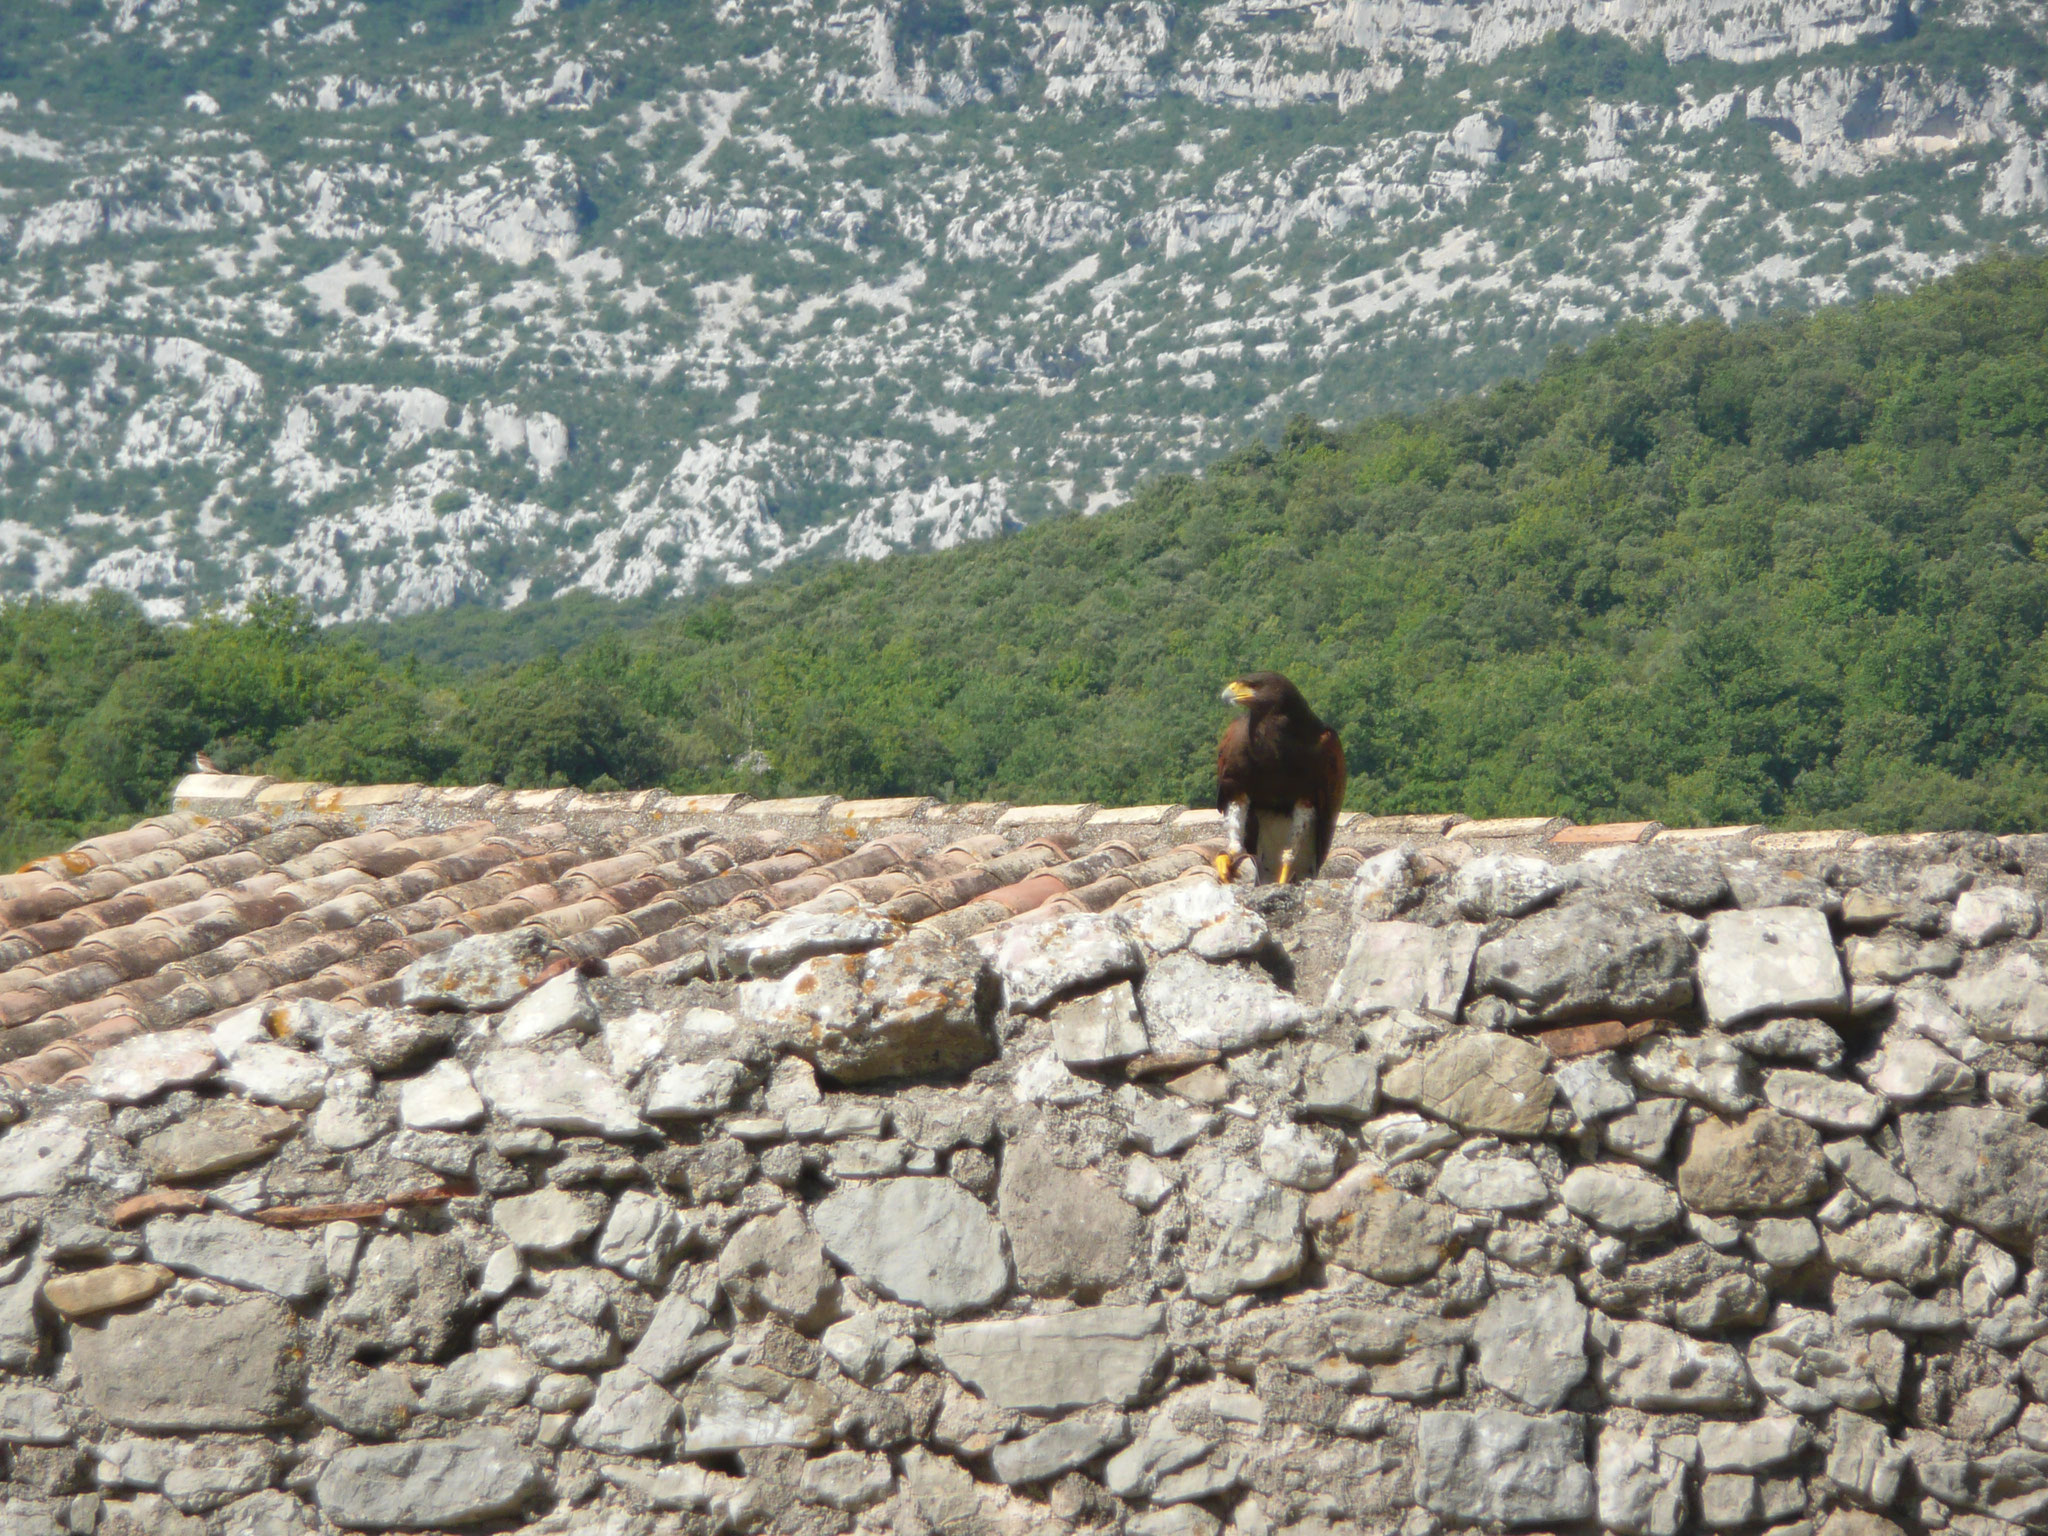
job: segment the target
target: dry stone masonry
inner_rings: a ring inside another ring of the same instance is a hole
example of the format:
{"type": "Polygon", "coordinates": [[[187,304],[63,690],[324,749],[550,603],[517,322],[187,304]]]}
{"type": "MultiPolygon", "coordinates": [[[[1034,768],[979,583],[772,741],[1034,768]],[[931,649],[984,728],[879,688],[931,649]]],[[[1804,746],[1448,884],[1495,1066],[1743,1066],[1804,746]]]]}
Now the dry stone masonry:
{"type": "MultiPolygon", "coordinates": [[[[1288,890],[1216,883],[1200,820],[1054,807],[1077,833],[1041,858],[1030,813],[895,807],[896,886],[854,872],[708,921],[666,958],[587,946],[533,918],[429,944],[368,995],[284,989],[237,1005],[18,1053],[0,1112],[0,1529],[11,1535],[248,1536],[387,1531],[1423,1536],[1466,1529],[1773,1536],[2008,1536],[2048,1528],[2048,958],[2048,837],[1793,835],[1352,818],[1326,877],[1288,890]]],[[[668,851],[738,837],[725,806],[668,851]]]]}

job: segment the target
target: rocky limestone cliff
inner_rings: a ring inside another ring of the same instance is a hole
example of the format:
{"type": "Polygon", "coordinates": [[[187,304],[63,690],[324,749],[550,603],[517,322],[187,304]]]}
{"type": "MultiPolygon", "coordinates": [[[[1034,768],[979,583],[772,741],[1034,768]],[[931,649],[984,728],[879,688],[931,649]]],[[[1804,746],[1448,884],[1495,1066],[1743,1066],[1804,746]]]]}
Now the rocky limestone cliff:
{"type": "Polygon", "coordinates": [[[260,1533],[348,1530],[1078,1532],[1189,1536],[1513,1530],[1998,1535],[2048,1527],[2048,1011],[2040,940],[2048,839],[1667,836],[1648,846],[1530,845],[1466,834],[1365,838],[1353,876],[1289,889],[1220,887],[1204,868],[1100,912],[898,926],[856,903],[766,917],[682,963],[610,977],[552,966],[538,928],[476,938],[417,962],[395,1008],[265,1003],[111,1047],[70,1080],[8,1100],[0,1151],[0,1523],[11,1532],[260,1533]]]}
{"type": "Polygon", "coordinates": [[[999,6],[922,4],[782,7],[481,4],[399,15],[355,0],[302,0],[276,15],[249,0],[86,0],[20,11],[0,126],[0,594],[128,591],[163,618],[278,586],[344,619],[586,590],[623,598],[748,579],[799,559],[951,546],[1060,510],[1109,507],[1155,469],[1189,469],[1298,413],[1347,418],[1490,382],[1627,319],[1746,314],[1839,301],[1924,280],[1998,244],[2034,245],[2045,230],[2043,9],[2037,0],[1615,3],[999,6]]]}

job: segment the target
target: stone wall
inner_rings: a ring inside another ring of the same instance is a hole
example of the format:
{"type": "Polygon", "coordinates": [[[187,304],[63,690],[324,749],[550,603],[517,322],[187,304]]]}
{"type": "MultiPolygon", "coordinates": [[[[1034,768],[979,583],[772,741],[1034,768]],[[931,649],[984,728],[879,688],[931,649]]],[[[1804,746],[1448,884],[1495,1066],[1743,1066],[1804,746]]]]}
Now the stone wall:
{"type": "Polygon", "coordinates": [[[857,909],[776,917],[726,940],[708,976],[566,970],[526,933],[472,939],[414,966],[401,1008],[348,1010],[302,999],[120,1044],[75,1082],[0,1104],[0,1531],[241,1535],[339,1530],[1054,1532],[1251,1536],[1494,1528],[1989,1536],[2048,1527],[2047,994],[2036,944],[2048,839],[1847,839],[1777,854],[1725,842],[1503,852],[1425,836],[1370,850],[1353,878],[1286,889],[1220,886],[1203,871],[1111,908],[956,935],[943,916],[904,931],[857,909]]]}

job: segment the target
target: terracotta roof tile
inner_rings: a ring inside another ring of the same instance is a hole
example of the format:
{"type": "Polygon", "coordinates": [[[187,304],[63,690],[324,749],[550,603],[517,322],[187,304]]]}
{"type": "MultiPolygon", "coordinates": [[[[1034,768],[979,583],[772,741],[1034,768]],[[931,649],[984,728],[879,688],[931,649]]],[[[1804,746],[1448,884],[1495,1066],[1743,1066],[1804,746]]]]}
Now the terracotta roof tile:
{"type": "MultiPolygon", "coordinates": [[[[256,776],[192,775],[178,786],[172,813],[90,840],[0,880],[0,1078],[49,1085],[84,1069],[97,1051],[138,1032],[208,1024],[251,1002],[315,998],[344,1007],[395,1005],[406,966],[472,935],[528,927],[545,933],[575,961],[623,975],[660,966],[682,976],[710,967],[725,937],[785,911],[865,911],[963,936],[1002,922],[1042,920],[1064,911],[1098,911],[1163,880],[1208,878],[1214,821],[1169,807],[950,805],[926,798],[749,800],[743,795],[632,794],[284,783],[256,776]]],[[[1339,879],[1357,867],[1357,852],[1338,849],[1324,873],[1339,879]]]]}

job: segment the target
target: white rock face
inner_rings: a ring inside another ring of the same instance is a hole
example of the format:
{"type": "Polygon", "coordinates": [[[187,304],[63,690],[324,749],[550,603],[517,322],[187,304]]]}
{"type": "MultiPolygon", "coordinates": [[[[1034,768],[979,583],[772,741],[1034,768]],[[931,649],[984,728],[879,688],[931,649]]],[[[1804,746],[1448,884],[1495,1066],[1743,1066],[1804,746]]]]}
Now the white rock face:
{"type": "MultiPolygon", "coordinates": [[[[1997,60],[1981,73],[1892,57],[1916,27],[2042,35],[2038,5],[1989,0],[1949,9],[1885,0],[1492,0],[1457,6],[1384,0],[976,9],[957,35],[918,26],[915,12],[828,7],[785,17],[764,53],[741,9],[716,10],[690,39],[637,15],[595,39],[572,8],[525,0],[455,68],[308,0],[264,34],[274,86],[261,102],[193,89],[118,124],[0,102],[0,153],[38,170],[0,215],[0,359],[0,458],[24,467],[0,516],[0,595],[123,590],[166,617],[281,586],[331,618],[368,619],[575,588],[623,598],[751,579],[806,557],[866,559],[986,538],[1052,512],[1114,506],[1146,468],[1196,469],[1263,423],[1413,403],[1452,378],[1494,378],[1617,320],[1805,307],[1923,280],[2002,240],[2027,243],[2048,196],[2040,85],[1997,60]],[[1610,87],[1535,113],[1483,71],[1527,79],[1525,59],[1565,29],[1663,53],[1672,93],[1647,102],[1610,87]],[[165,325],[143,327],[125,300],[164,237],[202,243],[200,276],[157,295],[165,325]],[[859,167],[822,155],[850,104],[894,123],[859,167]],[[1763,183],[1739,157],[1751,134],[1766,133],[1792,184],[1763,183]],[[1354,277],[1347,261],[1383,241],[1414,256],[1354,277]],[[1448,112],[1433,82],[1453,66],[1482,71],[1448,112]],[[59,503],[79,480],[111,493],[105,514],[59,503]],[[249,147],[271,133],[300,146],[288,171],[249,147]],[[1365,103],[1380,116],[1366,139],[1328,128],[1365,103]],[[673,395],[697,423],[680,443],[657,403],[673,395]],[[971,466],[1023,446],[1032,468],[989,473],[971,466]],[[122,473],[164,489],[161,506],[118,494],[122,473]],[[614,89],[625,78],[675,80],[660,100],[614,89]],[[395,379],[398,354],[436,376],[395,379]],[[1257,292],[1228,275],[1264,262],[1257,292]],[[707,264],[710,248],[762,257],[707,264]]],[[[184,56],[210,24],[209,0],[119,0],[74,57],[38,34],[25,68],[92,69],[116,42],[184,56]]]]}

